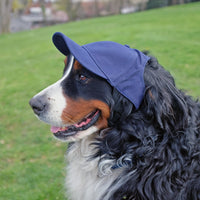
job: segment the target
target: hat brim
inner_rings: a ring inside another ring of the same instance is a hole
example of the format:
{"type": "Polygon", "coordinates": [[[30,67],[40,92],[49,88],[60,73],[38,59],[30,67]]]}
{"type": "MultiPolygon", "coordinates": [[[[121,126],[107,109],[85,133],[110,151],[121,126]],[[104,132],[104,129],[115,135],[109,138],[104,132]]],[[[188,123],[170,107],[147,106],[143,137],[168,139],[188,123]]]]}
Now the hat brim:
{"type": "Polygon", "coordinates": [[[63,54],[67,56],[70,54],[72,54],[75,58],[75,59],[79,61],[79,63],[85,67],[87,69],[99,76],[105,79],[107,79],[107,78],[103,72],[101,70],[96,63],[92,58],[85,48],[79,45],[62,33],[58,32],[57,32],[53,35],[52,39],[54,44],[59,51],[63,54]]]}

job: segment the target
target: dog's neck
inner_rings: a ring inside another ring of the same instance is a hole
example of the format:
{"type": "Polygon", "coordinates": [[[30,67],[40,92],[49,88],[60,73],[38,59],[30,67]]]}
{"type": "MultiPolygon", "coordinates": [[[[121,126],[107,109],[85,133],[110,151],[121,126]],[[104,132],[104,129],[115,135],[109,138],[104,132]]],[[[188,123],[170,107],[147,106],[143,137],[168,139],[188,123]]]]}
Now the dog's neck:
{"type": "Polygon", "coordinates": [[[66,184],[68,191],[68,195],[71,195],[71,199],[82,200],[92,200],[94,199],[98,200],[102,198],[101,197],[106,191],[106,190],[119,175],[123,169],[118,169],[112,170],[112,166],[114,165],[114,160],[106,160],[106,162],[102,161],[100,162],[101,157],[91,158],[96,152],[94,144],[92,144],[96,141],[97,133],[92,135],[79,141],[77,141],[70,145],[69,149],[67,153],[67,171],[66,184]]]}
{"type": "Polygon", "coordinates": [[[91,157],[91,156],[95,154],[94,149],[94,145],[91,144],[95,142],[96,134],[93,134],[85,138],[75,142],[71,143],[68,149],[67,154],[67,161],[69,164],[75,162],[75,160],[77,161],[77,165],[81,166],[82,169],[84,169],[86,165],[87,167],[88,168],[84,170],[89,170],[88,167],[88,161],[91,157]],[[75,159],[78,158],[80,159],[75,159]]]}

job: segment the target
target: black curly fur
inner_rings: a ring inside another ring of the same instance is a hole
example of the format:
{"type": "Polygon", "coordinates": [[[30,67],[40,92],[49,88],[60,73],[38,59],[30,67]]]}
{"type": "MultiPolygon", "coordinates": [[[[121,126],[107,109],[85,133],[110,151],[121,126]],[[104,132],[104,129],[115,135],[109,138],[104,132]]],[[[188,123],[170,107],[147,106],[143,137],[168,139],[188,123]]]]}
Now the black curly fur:
{"type": "Polygon", "coordinates": [[[125,166],[123,176],[119,177],[107,191],[112,191],[109,200],[119,200],[123,199],[136,200],[200,200],[200,105],[198,101],[194,101],[192,98],[176,88],[173,77],[161,66],[160,66],[155,58],[151,57],[146,66],[144,74],[146,89],[145,95],[142,103],[139,109],[135,110],[134,106],[117,91],[113,89],[112,99],[110,100],[110,104],[112,112],[109,121],[109,129],[103,131],[104,137],[96,143],[98,152],[95,156],[115,160],[116,164],[121,160],[121,167],[125,166]]]}

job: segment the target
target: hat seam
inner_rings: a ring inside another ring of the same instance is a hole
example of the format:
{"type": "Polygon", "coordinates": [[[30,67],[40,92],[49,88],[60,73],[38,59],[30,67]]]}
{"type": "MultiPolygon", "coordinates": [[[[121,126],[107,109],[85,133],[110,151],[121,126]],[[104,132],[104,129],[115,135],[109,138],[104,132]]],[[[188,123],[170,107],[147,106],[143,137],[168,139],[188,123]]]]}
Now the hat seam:
{"type": "Polygon", "coordinates": [[[98,68],[105,76],[110,82],[112,82],[108,77],[105,72],[101,69],[95,60],[92,56],[89,51],[86,47],[82,46],[82,48],[84,48],[90,57],[94,62],[98,68]]]}

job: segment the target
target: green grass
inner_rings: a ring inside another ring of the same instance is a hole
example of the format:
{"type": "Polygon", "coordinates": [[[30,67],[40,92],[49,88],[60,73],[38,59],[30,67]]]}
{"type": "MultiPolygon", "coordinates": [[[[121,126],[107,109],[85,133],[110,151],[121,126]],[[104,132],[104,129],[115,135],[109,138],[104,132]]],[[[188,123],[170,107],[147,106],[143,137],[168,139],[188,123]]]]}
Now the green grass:
{"type": "Polygon", "coordinates": [[[196,97],[200,97],[200,68],[199,64],[200,46],[199,36],[200,34],[200,28],[199,24],[200,18],[200,3],[194,3],[190,4],[152,10],[139,13],[107,17],[81,21],[13,34],[5,35],[0,35],[0,200],[64,200],[64,189],[65,165],[64,156],[67,146],[67,144],[56,142],[53,138],[49,130],[49,126],[39,122],[35,117],[28,104],[29,99],[38,92],[61,77],[64,57],[56,50],[51,41],[52,34],[58,30],[66,34],[78,43],[81,44],[102,40],[111,40],[124,44],[128,44],[132,47],[142,50],[150,50],[152,54],[156,56],[161,64],[172,73],[175,78],[178,87],[188,91],[189,94],[196,97]]]}

